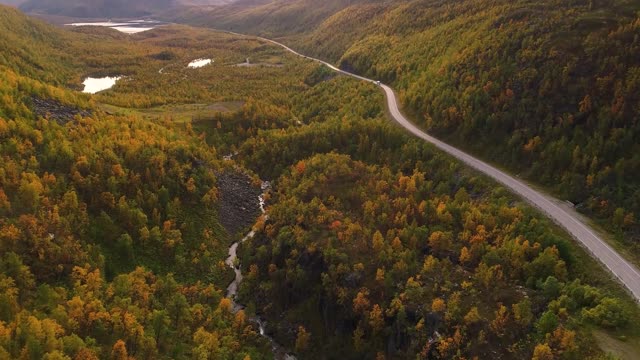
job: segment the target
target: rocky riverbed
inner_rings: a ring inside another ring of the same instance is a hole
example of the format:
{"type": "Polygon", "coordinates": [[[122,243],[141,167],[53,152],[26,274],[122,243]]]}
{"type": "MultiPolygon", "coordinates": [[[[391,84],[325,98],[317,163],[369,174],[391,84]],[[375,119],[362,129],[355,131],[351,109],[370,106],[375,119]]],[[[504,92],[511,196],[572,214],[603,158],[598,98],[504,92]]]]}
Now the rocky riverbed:
{"type": "MultiPolygon", "coordinates": [[[[233,311],[236,312],[244,309],[244,305],[236,301],[238,290],[243,278],[242,267],[238,260],[237,254],[238,246],[254,236],[255,234],[254,230],[250,230],[242,239],[232,244],[229,248],[229,255],[225,262],[234,272],[235,276],[234,280],[230,283],[227,289],[226,297],[232,300],[233,304],[233,311]]],[[[296,360],[295,356],[287,352],[287,350],[273,339],[265,330],[265,322],[259,317],[253,317],[248,320],[259,328],[259,334],[268,340],[271,345],[272,350],[275,360],[296,360]]],[[[270,189],[270,182],[263,182],[261,186],[261,192],[253,202],[258,205],[259,213],[264,214],[266,220],[268,216],[265,212],[265,208],[264,193],[270,189]]],[[[241,186],[245,184],[238,178],[228,182],[241,186]]]]}
{"type": "Polygon", "coordinates": [[[249,176],[240,172],[232,171],[226,171],[218,174],[218,187],[220,199],[219,212],[220,223],[227,231],[231,235],[235,235],[254,224],[260,213],[260,207],[258,201],[256,200],[262,191],[249,176]]]}

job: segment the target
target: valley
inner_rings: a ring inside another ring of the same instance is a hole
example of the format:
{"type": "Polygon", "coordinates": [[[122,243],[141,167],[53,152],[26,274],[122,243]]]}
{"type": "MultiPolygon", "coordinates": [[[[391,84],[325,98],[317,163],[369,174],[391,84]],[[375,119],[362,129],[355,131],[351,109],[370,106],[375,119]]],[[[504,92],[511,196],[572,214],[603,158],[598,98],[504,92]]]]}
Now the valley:
{"type": "MultiPolygon", "coordinates": [[[[450,4],[442,14],[438,2],[349,2],[334,0],[317,6],[297,0],[284,5],[278,2],[247,2],[191,13],[189,9],[172,14],[191,24],[213,26],[213,13],[225,30],[260,33],[275,40],[171,23],[138,33],[124,34],[108,27],[55,27],[0,6],[0,205],[0,358],[99,359],[409,359],[588,359],[633,358],[640,342],[640,310],[633,296],[589,253],[588,248],[634,293],[637,279],[616,266],[629,266],[596,235],[590,234],[581,217],[522,181],[503,172],[501,156],[484,163],[424,133],[423,127],[457,146],[461,140],[441,129],[436,112],[415,107],[420,104],[452,110],[436,101],[426,83],[460,101],[467,93],[454,93],[440,82],[467,58],[449,48],[447,57],[410,57],[397,63],[392,76],[385,59],[406,44],[397,36],[388,50],[376,43],[400,31],[411,32],[440,25],[466,28],[458,17],[469,3],[450,4]],[[347,14],[354,29],[328,43],[318,39],[324,26],[341,23],[347,14]],[[82,92],[86,78],[122,77],[110,87],[91,94],[82,92]],[[394,28],[396,17],[411,11],[436,23],[413,22],[413,30],[394,28]],[[383,35],[352,20],[384,16],[383,35]],[[278,10],[261,22],[246,20],[267,10],[278,10]],[[414,63],[430,60],[424,80],[414,63]],[[429,9],[428,16],[415,11],[418,4],[429,9]],[[292,50],[331,61],[320,62],[292,50]]],[[[620,220],[619,245],[634,241],[633,205],[597,217],[608,230],[620,220]]],[[[501,94],[484,111],[510,111],[501,94]]],[[[468,111],[448,120],[451,127],[466,125],[468,111]]],[[[604,185],[594,180],[588,196],[603,196],[604,185]]],[[[502,3],[495,2],[481,15],[490,18],[502,3]]],[[[499,134],[476,133],[499,144],[499,134]]],[[[612,147],[603,147],[596,152],[607,160],[612,147]]],[[[467,140],[461,148],[483,155],[467,140]]],[[[620,29],[621,34],[636,31],[629,25],[620,29]]]]}
{"type": "Polygon", "coordinates": [[[575,204],[578,211],[609,233],[614,247],[627,250],[628,259],[638,265],[639,223],[634,219],[640,211],[637,156],[638,120],[636,83],[637,59],[631,55],[637,46],[637,16],[640,6],[633,1],[617,0],[561,2],[550,0],[537,5],[526,2],[487,1],[450,3],[441,1],[329,1],[314,7],[309,0],[275,1],[253,5],[236,4],[202,9],[187,8],[165,17],[171,21],[265,36],[279,41],[307,55],[323,59],[342,69],[384,82],[397,90],[399,102],[409,117],[422,129],[444,141],[544,188],[555,197],[575,204]]]}

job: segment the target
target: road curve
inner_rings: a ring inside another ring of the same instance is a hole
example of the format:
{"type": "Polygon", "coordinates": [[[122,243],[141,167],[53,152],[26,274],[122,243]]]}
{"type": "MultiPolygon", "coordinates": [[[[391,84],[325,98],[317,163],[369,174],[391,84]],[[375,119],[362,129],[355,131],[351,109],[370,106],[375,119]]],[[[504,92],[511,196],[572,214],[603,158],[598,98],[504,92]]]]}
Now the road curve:
{"type": "MultiPolygon", "coordinates": [[[[281,47],[294,54],[323,64],[335,71],[358,79],[379,85],[385,94],[389,111],[393,120],[414,135],[430,143],[475,169],[499,182],[540,210],[548,217],[567,231],[613,274],[629,291],[638,303],[640,300],[640,271],[620,255],[591,229],[588,225],[584,223],[575,211],[563,208],[556,204],[556,199],[532,188],[525,183],[486,163],[466,153],[427,134],[412,123],[401,113],[394,91],[388,86],[373,80],[340,69],[325,61],[303,55],[281,43],[267,38],[257,37],[261,39],[281,47]]],[[[238,35],[247,36],[242,34],[232,33],[238,35]]]]}

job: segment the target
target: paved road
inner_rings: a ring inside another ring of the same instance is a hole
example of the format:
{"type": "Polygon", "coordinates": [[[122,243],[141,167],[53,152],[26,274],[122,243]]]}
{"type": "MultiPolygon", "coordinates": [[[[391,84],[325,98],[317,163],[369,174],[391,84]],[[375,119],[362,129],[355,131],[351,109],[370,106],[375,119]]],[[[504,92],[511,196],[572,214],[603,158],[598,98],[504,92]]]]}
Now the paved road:
{"type": "Polygon", "coordinates": [[[412,134],[430,143],[475,169],[496,180],[536,207],[556,223],[564,228],[615,276],[630,292],[636,300],[640,303],[640,271],[616,252],[588,226],[574,210],[558,205],[559,201],[548,195],[540,192],[532,188],[525,183],[478,159],[429,135],[410,122],[400,111],[394,91],[388,86],[367,78],[342,70],[324,61],[303,55],[280,43],[266,38],[259,38],[265,41],[275,44],[294,54],[323,64],[335,71],[358,79],[379,85],[385,93],[388,107],[392,118],[399,124],[412,134]]]}

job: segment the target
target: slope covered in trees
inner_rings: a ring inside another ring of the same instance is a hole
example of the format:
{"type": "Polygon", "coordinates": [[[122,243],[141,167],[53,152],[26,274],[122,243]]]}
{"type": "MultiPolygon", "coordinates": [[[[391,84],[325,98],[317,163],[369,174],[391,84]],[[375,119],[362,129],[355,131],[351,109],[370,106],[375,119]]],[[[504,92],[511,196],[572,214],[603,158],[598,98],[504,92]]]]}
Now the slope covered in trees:
{"type": "MultiPolygon", "coordinates": [[[[2,336],[2,357],[62,358],[62,354],[78,358],[126,358],[126,354],[142,358],[155,358],[161,355],[176,358],[215,351],[242,354],[259,354],[264,349],[255,332],[245,329],[244,319],[231,313],[230,304],[212,284],[224,284],[224,266],[217,265],[226,253],[226,242],[216,218],[217,189],[215,172],[222,170],[215,151],[198,139],[140,119],[108,116],[96,109],[91,117],[74,119],[66,125],[35,117],[21,100],[25,96],[54,97],[65,103],[65,92],[4,71],[1,84],[0,127],[1,146],[0,193],[2,218],[0,222],[2,295],[0,299],[2,336]],[[159,276],[136,266],[142,264],[164,275],[159,276]]],[[[88,105],[81,101],[66,106],[88,105]]]]}
{"type": "Polygon", "coordinates": [[[385,121],[381,94],[375,86],[340,76],[263,41],[181,26],[171,26],[131,36],[100,28],[54,29],[0,6],[0,15],[17,28],[0,32],[0,39],[8,48],[0,73],[0,358],[62,359],[127,358],[271,359],[271,343],[259,335],[254,317],[259,314],[268,321],[267,331],[302,358],[449,358],[453,357],[596,358],[604,356],[590,332],[594,329],[627,337],[632,345],[638,337],[638,307],[567,237],[498,187],[385,121]],[[273,190],[267,197],[269,219],[258,219],[256,237],[240,247],[244,277],[238,299],[247,309],[236,313],[222,293],[232,274],[222,261],[234,236],[222,227],[220,172],[239,171],[273,181],[273,190]],[[86,75],[125,75],[113,89],[91,96],[73,90],[86,75]],[[36,111],[43,102],[77,115],[62,119],[36,111]],[[186,68],[191,59],[212,58],[213,64],[197,69],[186,68]]]}
{"type": "MultiPolygon", "coordinates": [[[[198,17],[183,16],[181,20],[281,37],[299,51],[334,61],[344,68],[390,83],[399,91],[402,102],[419,124],[438,136],[509,168],[524,177],[548,187],[559,196],[576,204],[586,214],[600,220],[633,252],[638,249],[640,202],[640,162],[638,158],[639,114],[637,53],[640,24],[638,2],[613,0],[568,2],[551,0],[539,2],[485,0],[457,2],[417,0],[384,2],[340,3],[340,10],[322,5],[310,6],[305,15],[279,17],[284,23],[278,26],[254,26],[253,18],[269,17],[267,9],[279,2],[251,8],[215,10],[198,17]],[[220,17],[234,20],[209,22],[220,17]],[[308,16],[315,20],[302,22],[308,16]]],[[[300,0],[281,7],[282,11],[306,3],[300,0]]]]}
{"type": "Polygon", "coordinates": [[[211,358],[212,354],[228,359],[264,358],[269,356],[269,346],[241,311],[233,314],[231,300],[223,298],[222,290],[229,280],[229,270],[221,262],[226,256],[229,236],[219,224],[217,173],[230,170],[213,148],[190,132],[133,116],[114,116],[103,112],[89,96],[56,85],[70,81],[91,67],[86,65],[77,69],[54,60],[65,57],[53,46],[40,48],[39,52],[30,53],[43,38],[67,43],[66,51],[81,65],[83,48],[92,42],[94,51],[108,51],[115,42],[111,37],[63,32],[26,18],[11,10],[0,6],[0,14],[15,30],[1,32],[4,59],[0,72],[0,359],[50,359],[211,358]],[[35,99],[69,109],[82,109],[85,115],[59,120],[34,114],[35,99]],[[65,71],[52,78],[44,71],[36,71],[35,61],[48,71],[61,66],[65,71]]]}
{"type": "MultiPolygon", "coordinates": [[[[299,162],[279,182],[269,220],[256,238],[247,246],[251,262],[246,291],[266,313],[275,318],[284,314],[280,324],[297,323],[297,340],[287,333],[285,324],[279,334],[306,356],[320,358],[327,353],[340,354],[341,358],[372,358],[379,354],[399,358],[441,358],[462,357],[525,358],[531,355],[535,346],[551,348],[554,354],[570,357],[590,347],[576,336],[571,324],[579,319],[623,327],[626,316],[622,303],[573,278],[556,246],[564,244],[546,230],[549,225],[537,221],[517,207],[491,200],[472,198],[464,187],[460,188],[447,184],[449,171],[433,171],[439,160],[425,161],[424,167],[409,175],[395,174],[389,167],[371,166],[350,160],[347,156],[332,154],[312,157],[299,162]],[[311,334],[311,341],[300,343],[306,334],[311,334]]],[[[473,186],[471,192],[484,191],[481,186],[473,186]]]]}
{"type": "MultiPolygon", "coordinates": [[[[631,325],[615,321],[632,316],[634,305],[625,305],[612,293],[596,288],[592,274],[584,270],[589,258],[524,205],[516,203],[504,190],[466,170],[383,120],[383,110],[376,107],[381,95],[369,102],[364,84],[359,96],[350,96],[364,111],[326,120],[286,131],[272,130],[259,133],[240,148],[240,158],[259,173],[279,174],[268,202],[268,219],[257,222],[257,235],[242,246],[243,262],[248,270],[240,295],[243,302],[266,316],[277,339],[295,349],[304,358],[505,358],[531,358],[535,352],[552,354],[552,358],[574,358],[596,351],[588,333],[581,330],[587,324],[624,329],[631,325]],[[287,168],[277,168],[273,164],[292,164],[287,168]]],[[[338,91],[340,78],[314,85],[313,93],[321,99],[338,91]]]]}
{"type": "Polygon", "coordinates": [[[8,67],[19,73],[34,79],[41,80],[51,84],[59,85],[70,74],[72,66],[72,58],[63,51],[68,45],[67,37],[65,33],[36,20],[22,16],[18,10],[0,5],[0,46],[3,50],[0,54],[0,66],[8,67]]]}

